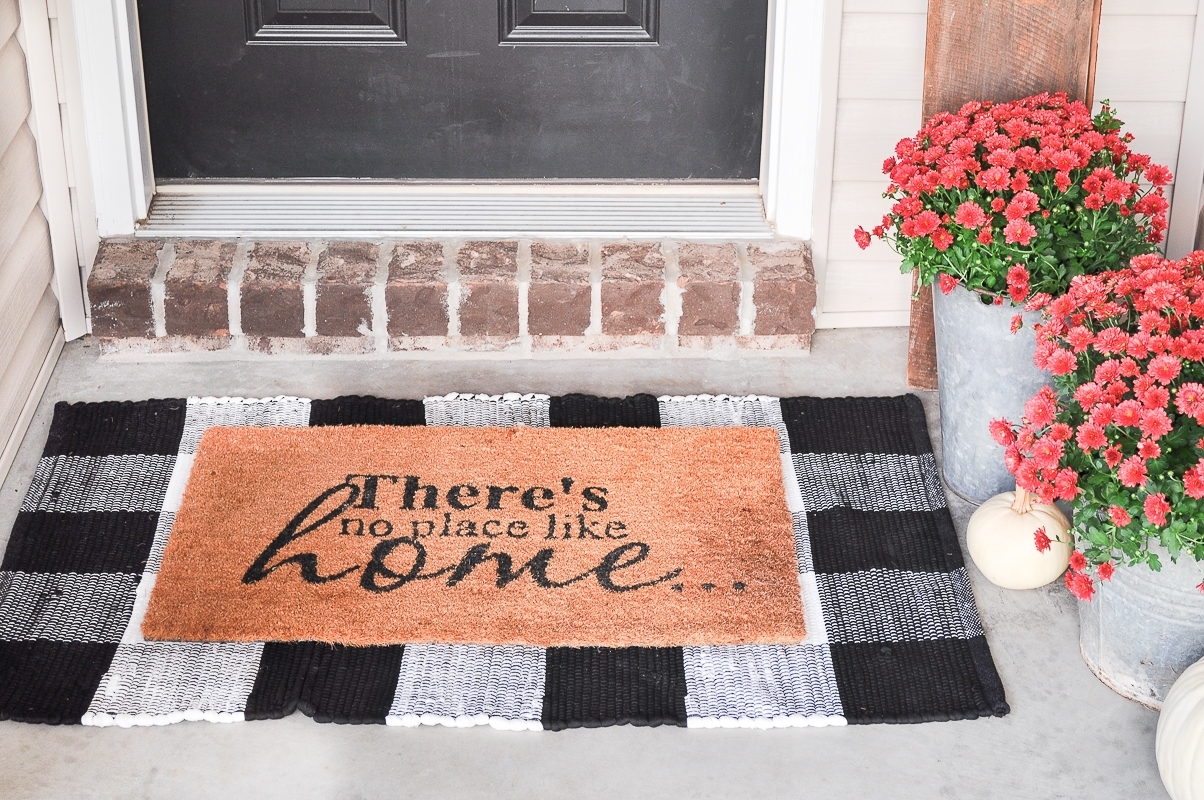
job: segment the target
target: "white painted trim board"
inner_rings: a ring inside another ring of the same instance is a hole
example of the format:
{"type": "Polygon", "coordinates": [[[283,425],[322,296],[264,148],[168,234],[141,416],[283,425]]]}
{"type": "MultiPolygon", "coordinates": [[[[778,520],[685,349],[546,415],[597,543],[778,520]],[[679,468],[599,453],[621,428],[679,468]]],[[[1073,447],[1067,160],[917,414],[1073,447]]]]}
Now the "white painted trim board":
{"type": "Polygon", "coordinates": [[[1167,255],[1172,258],[1180,258],[1194,249],[1200,217],[1204,188],[1204,23],[1197,9],[1192,53],[1176,169],[1176,177],[1167,242],[1167,255]]]}
{"type": "Polygon", "coordinates": [[[66,337],[70,341],[87,333],[87,326],[82,281],[79,269],[69,187],[65,145],[46,0],[18,0],[32,109],[30,122],[36,138],[42,188],[43,210],[49,226],[54,274],[54,288],[66,337]]]}

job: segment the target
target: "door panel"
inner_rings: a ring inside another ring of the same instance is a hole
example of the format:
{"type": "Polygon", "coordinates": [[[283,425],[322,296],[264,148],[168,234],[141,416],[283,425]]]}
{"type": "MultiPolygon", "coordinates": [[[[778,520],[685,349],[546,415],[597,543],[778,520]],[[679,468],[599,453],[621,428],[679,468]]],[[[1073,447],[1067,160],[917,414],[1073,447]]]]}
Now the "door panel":
{"type": "Polygon", "coordinates": [[[405,0],[244,0],[248,43],[305,44],[333,43],[344,44],[405,44],[405,0]]]}
{"type": "Polygon", "coordinates": [[[158,179],[287,178],[661,180],[679,179],[754,180],[759,172],[767,0],[207,0],[205,0],[139,0],[139,12],[155,173],[158,179]]]}
{"type": "Polygon", "coordinates": [[[656,43],[660,0],[500,0],[501,14],[501,44],[557,44],[636,43],[656,43]]]}

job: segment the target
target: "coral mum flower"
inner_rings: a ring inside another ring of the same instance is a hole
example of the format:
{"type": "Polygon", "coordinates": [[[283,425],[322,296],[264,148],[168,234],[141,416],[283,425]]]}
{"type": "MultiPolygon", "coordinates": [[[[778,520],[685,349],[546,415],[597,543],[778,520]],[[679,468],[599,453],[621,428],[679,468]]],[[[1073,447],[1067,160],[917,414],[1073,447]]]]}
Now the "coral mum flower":
{"type": "Polygon", "coordinates": [[[1141,397],[1142,403],[1148,408],[1164,408],[1169,401],[1169,394],[1168,390],[1159,386],[1148,389],[1141,397]]]}
{"type": "Polygon", "coordinates": [[[1087,567],[1087,559],[1081,551],[1075,550],[1072,553],[1069,559],[1069,567],[1077,572],[1083,572],[1087,567]]]}
{"type": "Polygon", "coordinates": [[[1006,447],[1014,443],[1016,439],[1014,432],[1010,423],[1004,419],[996,419],[990,421],[989,428],[992,438],[1000,445],[1006,447]]]}
{"type": "Polygon", "coordinates": [[[1008,169],[996,166],[982,172],[975,178],[975,182],[979,187],[989,191],[1001,191],[1008,188],[1010,184],[1010,173],[1008,169]]]}
{"type": "Polygon", "coordinates": [[[1124,426],[1135,427],[1139,425],[1141,421],[1141,407],[1135,400],[1126,400],[1117,406],[1114,423],[1124,426]]]}
{"type": "Polygon", "coordinates": [[[1052,399],[1046,393],[1040,393],[1029,399],[1025,405],[1024,412],[1029,421],[1038,426],[1051,424],[1057,411],[1052,399]]]}
{"type": "Polygon", "coordinates": [[[1112,423],[1115,412],[1115,408],[1107,404],[1100,404],[1092,409],[1090,415],[1090,421],[1094,424],[1104,427],[1112,423]]]}
{"type": "Polygon", "coordinates": [[[1101,581],[1110,581],[1114,574],[1115,568],[1112,562],[1104,562],[1097,567],[1097,573],[1101,581]]]}
{"type": "Polygon", "coordinates": [[[988,226],[981,229],[977,237],[977,241],[981,244],[989,246],[994,243],[994,236],[991,228],[988,226]]]}
{"type": "Polygon", "coordinates": [[[1014,334],[1018,332],[1023,326],[1023,314],[1015,314],[1010,321],[1010,332],[1014,334]]]}
{"type": "Polygon", "coordinates": [[[1070,351],[1059,348],[1049,355],[1046,366],[1053,375],[1064,375],[1073,372],[1077,366],[1077,362],[1074,356],[1070,351]]]}
{"type": "Polygon", "coordinates": [[[939,287],[943,294],[949,295],[960,283],[958,279],[953,276],[946,273],[941,273],[938,279],[939,287]]]}
{"type": "Polygon", "coordinates": [[[928,235],[935,231],[940,224],[940,218],[933,210],[925,210],[914,217],[916,236],[923,236],[928,235]]]}
{"type": "Polygon", "coordinates": [[[954,235],[944,227],[939,227],[932,233],[931,237],[935,248],[939,251],[945,251],[954,242],[954,235]]]}
{"type": "Polygon", "coordinates": [[[1036,549],[1040,552],[1045,552],[1049,550],[1051,546],[1051,540],[1048,536],[1044,527],[1039,527],[1034,534],[1034,540],[1036,549]]]}
{"type": "Polygon", "coordinates": [[[1039,207],[1039,199],[1037,195],[1030,191],[1022,191],[1016,194],[1005,210],[1005,216],[1010,220],[1022,219],[1036,211],[1039,207]]]}
{"type": "Polygon", "coordinates": [[[1035,227],[1025,219],[1014,219],[1007,224],[1004,229],[1005,238],[1005,242],[1017,244],[1024,246],[1028,245],[1038,232],[1035,227]]]}
{"type": "Polygon", "coordinates": [[[1161,450],[1159,446],[1156,442],[1149,440],[1143,440],[1139,443],[1138,450],[1138,455],[1147,460],[1158,458],[1161,454],[1161,450]]]}
{"type": "Polygon", "coordinates": [[[958,224],[970,229],[977,229],[983,225],[988,219],[987,215],[979,205],[972,201],[967,201],[960,204],[954,216],[954,221],[958,224]]]}
{"type": "Polygon", "coordinates": [[[1119,467],[1118,476],[1123,485],[1130,488],[1142,486],[1147,482],[1147,467],[1144,459],[1134,455],[1124,460],[1119,467]]]}
{"type": "Polygon", "coordinates": [[[1123,455],[1119,447],[1114,445],[1104,451],[1104,455],[1105,461],[1110,468],[1114,468],[1121,462],[1123,455]]]}
{"type": "Polygon", "coordinates": [[[1161,407],[1143,412],[1140,427],[1144,436],[1149,439],[1156,440],[1166,435],[1173,429],[1173,425],[1165,411],[1161,407]]]}
{"type": "Polygon", "coordinates": [[[1156,526],[1161,527],[1166,525],[1166,515],[1170,510],[1170,506],[1163,493],[1148,495],[1145,499],[1143,508],[1146,518],[1156,526]]]}
{"type": "Polygon", "coordinates": [[[1092,599],[1094,592],[1094,586],[1089,576],[1068,570],[1065,574],[1064,580],[1069,591],[1078,599],[1085,602],[1092,599]]]}
{"type": "Polygon", "coordinates": [[[1076,435],[1076,441],[1081,449],[1085,452],[1102,448],[1107,444],[1107,438],[1104,431],[1100,426],[1087,422],[1080,426],[1076,435]]]}
{"type": "Polygon", "coordinates": [[[1120,353],[1125,351],[1128,341],[1128,334],[1119,328],[1111,327],[1102,329],[1095,337],[1095,348],[1104,354],[1120,353]]]}
{"type": "Polygon", "coordinates": [[[1167,385],[1177,377],[1181,369],[1181,364],[1179,359],[1169,354],[1162,354],[1151,360],[1148,370],[1150,375],[1154,377],[1160,383],[1167,385]]]}
{"type": "Polygon", "coordinates": [[[867,249],[871,242],[871,235],[864,228],[859,226],[854,233],[854,238],[860,249],[867,249]]]}
{"type": "Polygon", "coordinates": [[[1049,436],[1044,436],[1037,440],[1031,449],[1033,460],[1040,469],[1056,469],[1064,451],[1063,443],[1055,440],[1049,436]]]}
{"type": "Polygon", "coordinates": [[[1089,382],[1081,385],[1076,389],[1073,396],[1083,409],[1089,409],[1100,401],[1102,396],[1102,392],[1098,384],[1094,382],[1089,382]]]}
{"type": "Polygon", "coordinates": [[[1145,178],[1153,185],[1157,187],[1168,185],[1173,179],[1173,174],[1168,168],[1162,165],[1152,164],[1145,170],[1145,178]]]}
{"type": "Polygon", "coordinates": [[[1116,505],[1112,505],[1107,511],[1113,523],[1119,527],[1124,527],[1130,524],[1132,519],[1127,510],[1116,505]]]}
{"type": "Polygon", "coordinates": [[[1201,461],[1185,472],[1183,479],[1185,493],[1189,496],[1195,499],[1199,499],[1204,498],[1204,461],[1201,461]]]}
{"type": "Polygon", "coordinates": [[[1077,485],[1078,474],[1072,469],[1065,468],[1059,471],[1054,482],[1054,487],[1058,498],[1067,501],[1072,501],[1081,491],[1077,485]]]}

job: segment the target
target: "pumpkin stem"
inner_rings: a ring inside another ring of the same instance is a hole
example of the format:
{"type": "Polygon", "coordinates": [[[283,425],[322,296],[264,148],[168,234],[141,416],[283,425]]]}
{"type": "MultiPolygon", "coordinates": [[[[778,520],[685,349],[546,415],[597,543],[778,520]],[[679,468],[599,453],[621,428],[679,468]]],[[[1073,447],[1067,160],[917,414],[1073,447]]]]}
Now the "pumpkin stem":
{"type": "Polygon", "coordinates": [[[1014,499],[1011,507],[1012,511],[1018,514],[1026,514],[1032,511],[1033,505],[1030,493],[1026,490],[1017,485],[1014,494],[1014,499]]]}

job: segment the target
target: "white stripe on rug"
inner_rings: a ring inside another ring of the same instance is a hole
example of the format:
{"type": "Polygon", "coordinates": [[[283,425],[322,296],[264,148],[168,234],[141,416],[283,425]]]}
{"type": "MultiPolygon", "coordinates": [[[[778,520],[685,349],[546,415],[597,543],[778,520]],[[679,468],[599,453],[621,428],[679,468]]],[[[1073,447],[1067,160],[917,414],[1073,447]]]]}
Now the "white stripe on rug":
{"type": "Polygon", "coordinates": [[[416,644],[404,646],[401,668],[395,696],[386,720],[387,725],[410,726],[437,724],[452,727],[469,727],[487,724],[503,730],[542,730],[541,722],[547,652],[543,647],[434,644],[416,644]]]}
{"type": "Polygon", "coordinates": [[[175,455],[108,455],[104,456],[53,456],[40,459],[28,492],[20,507],[21,512],[77,513],[92,512],[139,511],[158,512],[174,467],[175,455]]]}
{"type": "Polygon", "coordinates": [[[790,452],[789,441],[778,398],[759,396],[738,397],[699,395],[658,398],[662,426],[713,427],[733,426],[772,427],[778,433],[787,505],[792,513],[801,597],[806,618],[807,640],[799,645],[714,645],[683,648],[686,686],[687,727],[736,727],[759,728],[846,725],[828,642],[826,615],[813,570],[804,499],[790,452]]]}
{"type": "MultiPolygon", "coordinates": [[[[542,730],[541,720],[544,689],[546,649],[519,645],[492,646],[472,645],[418,644],[405,646],[396,693],[385,724],[397,726],[442,725],[461,727],[485,725],[508,730],[542,730]]],[[[423,399],[427,426],[509,427],[515,426],[550,427],[548,395],[530,394],[478,395],[454,393],[444,396],[423,399]]]]}

